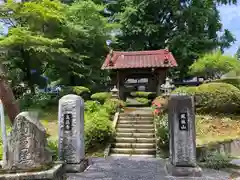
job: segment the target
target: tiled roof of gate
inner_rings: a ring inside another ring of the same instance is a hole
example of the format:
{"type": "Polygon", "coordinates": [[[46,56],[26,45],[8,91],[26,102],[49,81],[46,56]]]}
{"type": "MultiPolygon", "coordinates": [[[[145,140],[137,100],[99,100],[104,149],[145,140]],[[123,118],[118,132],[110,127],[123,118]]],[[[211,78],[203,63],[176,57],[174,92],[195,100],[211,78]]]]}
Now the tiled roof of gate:
{"type": "Polygon", "coordinates": [[[127,52],[117,51],[113,51],[108,54],[103,64],[101,69],[117,69],[138,68],[146,68],[167,67],[176,67],[177,63],[174,57],[171,52],[170,52],[166,49],[162,50],[158,50],[144,51],[131,51],[127,52]]]}

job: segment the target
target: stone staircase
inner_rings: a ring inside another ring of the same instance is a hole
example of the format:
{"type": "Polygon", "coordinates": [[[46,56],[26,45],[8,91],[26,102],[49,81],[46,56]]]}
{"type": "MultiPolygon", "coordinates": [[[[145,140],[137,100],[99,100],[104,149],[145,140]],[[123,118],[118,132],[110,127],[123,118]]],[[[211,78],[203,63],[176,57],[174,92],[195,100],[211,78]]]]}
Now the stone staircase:
{"type": "Polygon", "coordinates": [[[118,122],[116,126],[116,140],[114,144],[113,144],[110,152],[110,156],[132,156],[151,157],[155,157],[156,151],[155,135],[154,122],[153,116],[150,111],[150,113],[145,114],[141,113],[137,114],[136,113],[130,114],[132,113],[121,113],[119,117],[118,122]]]}

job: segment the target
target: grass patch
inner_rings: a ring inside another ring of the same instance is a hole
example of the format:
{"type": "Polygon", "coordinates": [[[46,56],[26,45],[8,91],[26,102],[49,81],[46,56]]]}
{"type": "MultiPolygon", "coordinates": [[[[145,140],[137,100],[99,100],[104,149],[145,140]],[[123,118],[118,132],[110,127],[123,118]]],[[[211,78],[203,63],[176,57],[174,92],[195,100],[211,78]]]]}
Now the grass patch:
{"type": "Polygon", "coordinates": [[[197,136],[196,141],[198,146],[215,142],[220,142],[235,139],[240,138],[240,116],[232,115],[227,116],[225,115],[214,116],[204,115],[197,115],[196,118],[196,130],[197,136]]]}

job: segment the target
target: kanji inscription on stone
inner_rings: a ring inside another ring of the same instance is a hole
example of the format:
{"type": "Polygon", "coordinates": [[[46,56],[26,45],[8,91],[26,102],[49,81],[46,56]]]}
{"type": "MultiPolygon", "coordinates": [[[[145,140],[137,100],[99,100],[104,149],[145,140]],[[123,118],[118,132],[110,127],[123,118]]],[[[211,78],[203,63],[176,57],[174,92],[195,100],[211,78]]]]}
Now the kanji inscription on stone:
{"type": "Polygon", "coordinates": [[[180,113],[179,116],[179,130],[184,131],[188,131],[188,120],[187,113],[180,113]]]}
{"type": "Polygon", "coordinates": [[[64,130],[69,131],[73,130],[72,129],[72,114],[70,113],[66,113],[68,114],[64,114],[64,130]]]}

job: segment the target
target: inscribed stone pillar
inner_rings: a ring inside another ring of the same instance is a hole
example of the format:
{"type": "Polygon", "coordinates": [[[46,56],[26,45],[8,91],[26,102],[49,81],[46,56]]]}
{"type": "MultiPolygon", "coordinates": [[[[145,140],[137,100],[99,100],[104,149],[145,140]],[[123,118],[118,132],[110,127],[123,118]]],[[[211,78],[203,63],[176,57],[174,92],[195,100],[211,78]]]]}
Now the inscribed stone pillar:
{"type": "Polygon", "coordinates": [[[84,100],[80,97],[79,96],[70,94],[63,97],[59,100],[58,123],[59,121],[59,159],[66,162],[68,164],[80,164],[85,158],[84,134],[84,100]]]}
{"type": "Polygon", "coordinates": [[[182,95],[171,95],[169,100],[168,109],[169,107],[168,119],[169,123],[170,149],[170,163],[167,164],[167,169],[170,174],[174,176],[201,176],[201,168],[197,166],[196,161],[196,143],[195,120],[195,116],[194,99],[192,96],[182,95]]]}
{"type": "Polygon", "coordinates": [[[11,169],[11,170],[15,169],[32,170],[35,168],[40,168],[52,162],[52,156],[50,152],[47,148],[47,138],[45,129],[35,114],[30,112],[21,112],[15,119],[13,127],[8,137],[7,154],[7,162],[3,168],[6,169],[11,169]]]}

